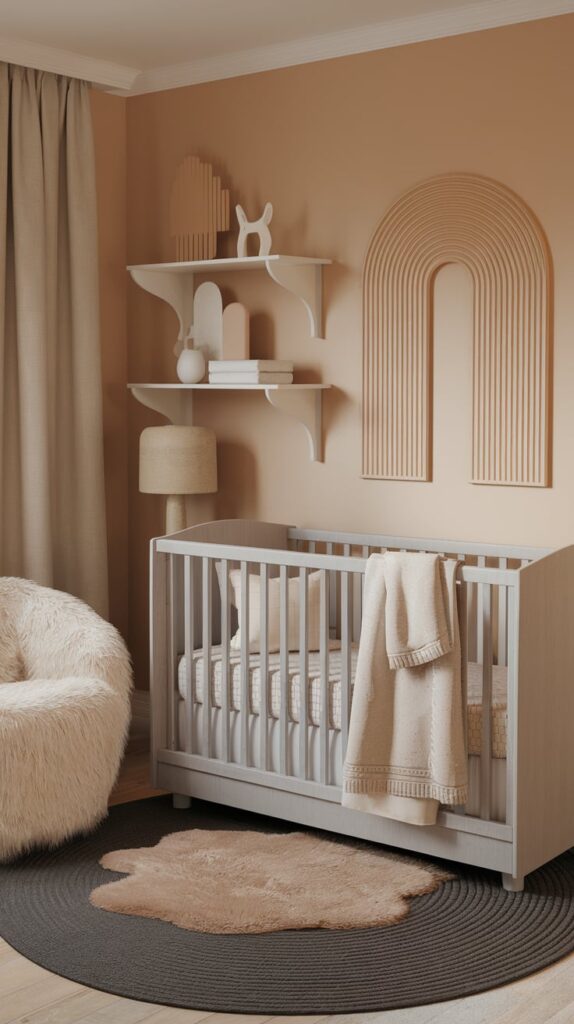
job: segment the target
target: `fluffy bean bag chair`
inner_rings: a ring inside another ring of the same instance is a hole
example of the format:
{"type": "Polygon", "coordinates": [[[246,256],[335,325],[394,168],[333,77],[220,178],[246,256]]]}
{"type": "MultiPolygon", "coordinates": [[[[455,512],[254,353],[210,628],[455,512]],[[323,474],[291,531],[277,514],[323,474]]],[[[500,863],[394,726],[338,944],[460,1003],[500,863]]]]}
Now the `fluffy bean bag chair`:
{"type": "Polygon", "coordinates": [[[132,680],[129,656],[119,633],[80,600],[22,579],[0,577],[0,862],[38,845],[54,845],[96,825],[106,814],[108,797],[116,779],[128,729],[132,680]]]}

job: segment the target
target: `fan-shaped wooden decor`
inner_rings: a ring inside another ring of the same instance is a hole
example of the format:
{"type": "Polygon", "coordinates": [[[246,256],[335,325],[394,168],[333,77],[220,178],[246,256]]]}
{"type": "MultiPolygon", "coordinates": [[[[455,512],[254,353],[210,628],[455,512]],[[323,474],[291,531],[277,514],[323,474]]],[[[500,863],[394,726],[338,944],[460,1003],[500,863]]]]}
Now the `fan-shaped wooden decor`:
{"type": "Polygon", "coordinates": [[[176,239],[176,260],[185,261],[214,258],[216,254],[217,232],[229,230],[229,191],[222,188],[220,178],[214,175],[212,166],[201,162],[197,156],[187,156],[179,166],[172,187],[170,199],[170,235],[176,239]]]}
{"type": "Polygon", "coordinates": [[[502,184],[471,174],[451,174],[429,179],[401,196],[381,221],[369,246],[364,271],[363,475],[370,478],[425,481],[431,478],[431,426],[432,292],[437,269],[450,262],[461,263],[470,270],[474,286],[473,431],[472,482],[486,484],[549,486],[549,412],[552,281],[550,251],[540,224],[522,200],[502,184]]]}

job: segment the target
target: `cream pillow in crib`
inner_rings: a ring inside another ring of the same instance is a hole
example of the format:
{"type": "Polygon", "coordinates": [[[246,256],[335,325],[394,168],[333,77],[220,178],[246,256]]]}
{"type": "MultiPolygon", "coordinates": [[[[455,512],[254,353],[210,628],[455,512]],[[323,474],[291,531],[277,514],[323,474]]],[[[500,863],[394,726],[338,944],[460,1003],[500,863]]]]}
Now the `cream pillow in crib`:
{"type": "MultiPolygon", "coordinates": [[[[308,574],[307,603],[307,616],[308,650],[317,651],[320,646],[320,570],[308,574]]],[[[249,626],[249,648],[252,653],[260,653],[260,602],[261,586],[259,574],[248,573],[249,626]]],[[[270,578],[268,582],[268,653],[280,651],[280,578],[270,578]]],[[[288,646],[290,651],[299,651],[300,580],[297,576],[288,579],[288,646]]],[[[229,575],[234,595],[234,603],[241,619],[241,570],[232,570],[229,575]]],[[[241,632],[238,628],[230,642],[230,649],[235,650],[241,649],[241,632]]]]}

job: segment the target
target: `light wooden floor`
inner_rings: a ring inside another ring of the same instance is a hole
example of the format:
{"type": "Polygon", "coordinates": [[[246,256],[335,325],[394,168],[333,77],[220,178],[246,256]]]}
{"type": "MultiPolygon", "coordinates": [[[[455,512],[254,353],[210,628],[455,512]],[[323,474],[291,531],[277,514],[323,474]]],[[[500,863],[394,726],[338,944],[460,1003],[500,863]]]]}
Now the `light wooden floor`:
{"type": "MultiPolygon", "coordinates": [[[[552,967],[515,984],[463,1000],[383,1013],[344,1015],[332,1017],[280,1017],[226,1014],[181,1010],[119,998],[87,988],[56,976],[24,959],[0,939],[0,1024],[164,1024],[195,1024],[200,1021],[210,1024],[260,1024],[268,1021],[277,1024],[312,1024],[320,1021],[335,1024],[359,1024],[366,1021],[375,1024],[574,1024],[574,955],[552,967]]],[[[113,803],[125,802],[154,794],[147,780],[147,759],[145,754],[128,755],[120,780],[112,798],[113,803]]]]}

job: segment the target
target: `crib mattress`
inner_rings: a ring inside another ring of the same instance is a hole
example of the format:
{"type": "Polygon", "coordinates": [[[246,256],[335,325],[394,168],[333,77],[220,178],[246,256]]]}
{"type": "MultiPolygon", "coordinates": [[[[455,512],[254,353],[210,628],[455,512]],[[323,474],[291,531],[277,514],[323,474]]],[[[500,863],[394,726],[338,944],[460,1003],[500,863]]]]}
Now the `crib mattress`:
{"type": "MultiPolygon", "coordinates": [[[[506,758],[507,720],[506,708],[507,668],[493,666],[491,729],[493,758],[506,758]]],[[[467,717],[468,727],[468,753],[476,755],[481,753],[482,723],[481,692],[482,686],[482,666],[469,662],[467,683],[468,697],[467,717]]],[[[329,651],[328,720],[330,729],[341,730],[341,691],[342,663],[340,647],[329,651]]],[[[316,726],[320,725],[321,703],[320,652],[308,652],[308,703],[310,724],[316,726]]],[[[291,652],[288,665],[289,685],[288,713],[290,722],[300,722],[301,686],[299,652],[291,652]]],[[[269,689],[268,694],[268,708],[270,717],[278,719],[280,715],[280,654],[270,654],[268,660],[269,689]]],[[[256,653],[249,656],[249,700],[251,714],[259,715],[261,703],[261,685],[260,656],[256,653]]],[[[211,704],[219,709],[222,705],[222,649],[220,645],[212,647],[211,666],[211,704]]],[[[229,669],[229,707],[236,711],[240,710],[241,686],[240,652],[230,652],[229,669]]],[[[193,691],[193,703],[202,704],[204,692],[204,662],[202,649],[193,655],[195,668],[193,691]]],[[[178,668],[178,689],[183,699],[186,695],[187,677],[186,657],[181,657],[178,668]]],[[[359,647],[354,643],[351,654],[351,673],[354,678],[359,647]]]]}

